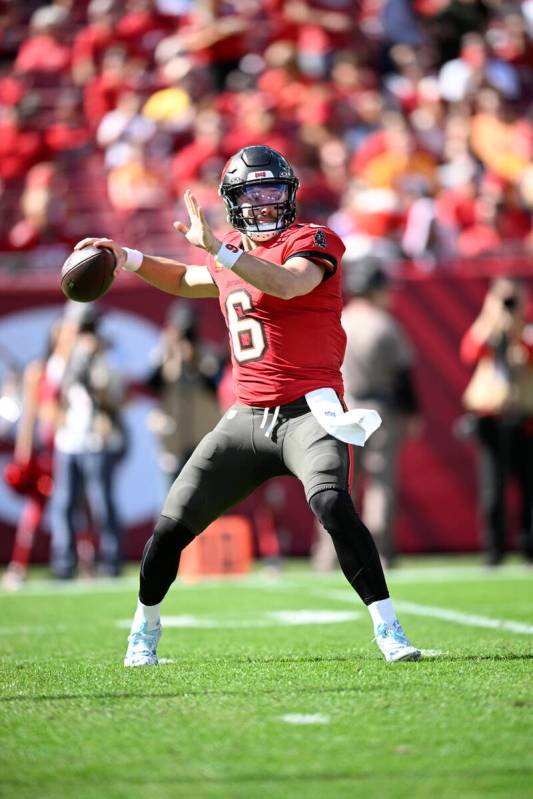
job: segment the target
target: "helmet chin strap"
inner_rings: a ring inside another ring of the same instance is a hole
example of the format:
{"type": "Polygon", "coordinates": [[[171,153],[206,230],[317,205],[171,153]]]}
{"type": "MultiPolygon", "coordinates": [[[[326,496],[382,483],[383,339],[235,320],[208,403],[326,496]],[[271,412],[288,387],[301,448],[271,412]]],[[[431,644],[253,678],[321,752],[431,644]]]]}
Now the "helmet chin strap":
{"type": "Polygon", "coordinates": [[[266,241],[276,236],[281,232],[283,228],[278,228],[276,222],[276,226],[274,229],[260,230],[263,224],[270,226],[271,223],[263,223],[260,221],[256,224],[260,229],[258,230],[252,227],[252,229],[246,231],[245,234],[247,236],[252,240],[257,242],[262,241],[266,241]]]}
{"type": "Polygon", "coordinates": [[[282,231],[278,230],[271,231],[262,233],[254,231],[248,232],[248,230],[245,234],[246,236],[254,241],[265,241],[270,239],[278,235],[282,231]]]}

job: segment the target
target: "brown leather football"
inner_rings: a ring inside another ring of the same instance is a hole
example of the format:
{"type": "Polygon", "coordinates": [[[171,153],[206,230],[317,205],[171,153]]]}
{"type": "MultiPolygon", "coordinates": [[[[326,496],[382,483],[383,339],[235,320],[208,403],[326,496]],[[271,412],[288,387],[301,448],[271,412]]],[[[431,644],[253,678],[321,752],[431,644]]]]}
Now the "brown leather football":
{"type": "Polygon", "coordinates": [[[67,298],[79,302],[92,302],[105,294],[113,283],[116,260],[113,251],[108,248],[88,246],[82,249],[73,251],[63,265],[61,272],[61,289],[67,298]]]}

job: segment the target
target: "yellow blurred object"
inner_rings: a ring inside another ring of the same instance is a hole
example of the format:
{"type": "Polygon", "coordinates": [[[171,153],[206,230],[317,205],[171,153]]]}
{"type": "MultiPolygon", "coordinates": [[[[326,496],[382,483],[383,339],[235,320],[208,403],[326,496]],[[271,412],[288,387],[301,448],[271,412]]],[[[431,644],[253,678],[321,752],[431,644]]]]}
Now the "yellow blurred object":
{"type": "Polygon", "coordinates": [[[521,178],[529,162],[525,132],[518,125],[506,123],[488,114],[476,114],[471,123],[471,142],[472,150],[485,166],[497,175],[517,183],[521,178]]]}
{"type": "Polygon", "coordinates": [[[186,91],[177,87],[170,87],[156,92],[148,99],[143,108],[143,114],[144,116],[157,122],[174,122],[184,115],[188,116],[191,106],[190,98],[186,91]]]}
{"type": "Polygon", "coordinates": [[[369,186],[373,188],[401,188],[401,182],[409,178],[424,179],[433,190],[436,179],[436,163],[432,156],[422,152],[416,152],[408,154],[395,151],[391,149],[374,157],[368,164],[364,170],[364,176],[369,186]]]}

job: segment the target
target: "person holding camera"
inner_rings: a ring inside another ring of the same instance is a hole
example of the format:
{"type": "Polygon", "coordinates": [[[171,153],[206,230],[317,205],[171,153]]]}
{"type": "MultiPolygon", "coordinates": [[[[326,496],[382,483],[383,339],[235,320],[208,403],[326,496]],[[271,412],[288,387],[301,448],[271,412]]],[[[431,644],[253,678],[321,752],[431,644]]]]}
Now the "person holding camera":
{"type": "Polygon", "coordinates": [[[520,535],[519,546],[527,561],[533,561],[533,325],[527,318],[528,295],[525,287],[517,278],[497,277],[490,285],[480,313],[463,337],[461,344],[461,361],[476,368],[463,396],[463,404],[475,417],[474,433],[478,444],[479,468],[479,505],[484,528],[487,566],[497,566],[502,562],[507,544],[506,488],[511,478],[517,483],[520,495],[520,535]]]}
{"type": "Polygon", "coordinates": [[[157,405],[150,413],[148,422],[149,428],[156,438],[159,446],[158,460],[163,480],[163,487],[166,494],[199,442],[219,420],[221,415],[217,399],[217,382],[221,369],[221,362],[216,353],[199,335],[199,318],[190,305],[178,300],[170,306],[158,344],[151,356],[152,369],[145,385],[157,398],[157,405]]]}

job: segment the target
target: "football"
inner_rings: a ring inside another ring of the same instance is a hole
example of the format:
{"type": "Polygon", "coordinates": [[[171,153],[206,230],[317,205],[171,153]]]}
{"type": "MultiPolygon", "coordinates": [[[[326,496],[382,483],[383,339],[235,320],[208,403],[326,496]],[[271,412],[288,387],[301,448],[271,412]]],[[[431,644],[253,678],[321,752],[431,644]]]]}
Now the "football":
{"type": "Polygon", "coordinates": [[[108,248],[89,246],[73,251],[66,260],[61,270],[61,290],[67,298],[79,302],[91,302],[99,298],[108,291],[113,281],[116,261],[113,251],[108,248]]]}

